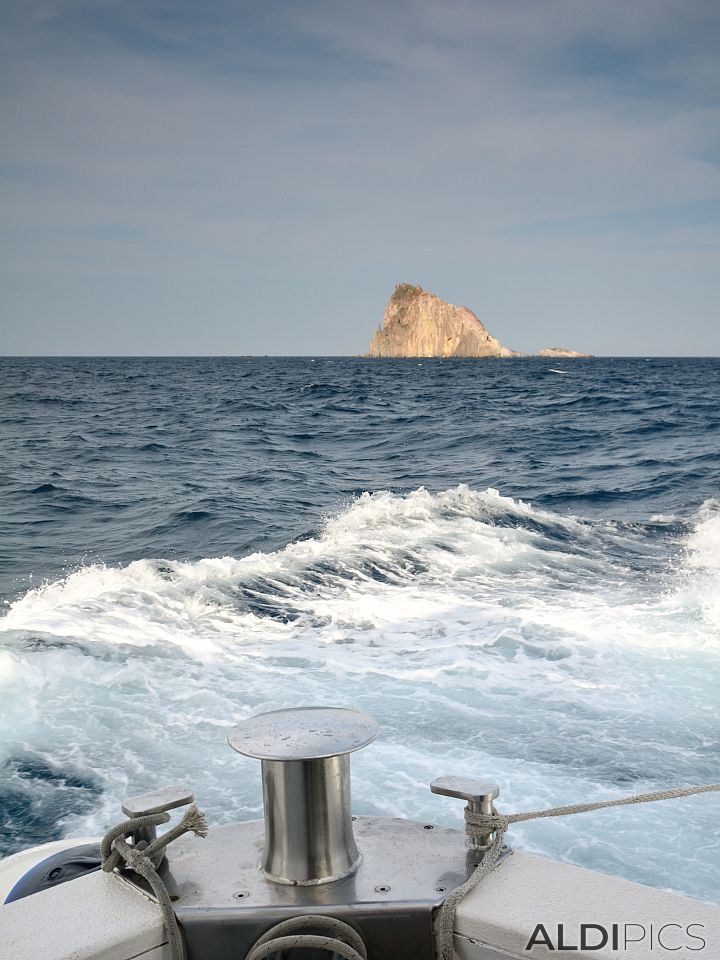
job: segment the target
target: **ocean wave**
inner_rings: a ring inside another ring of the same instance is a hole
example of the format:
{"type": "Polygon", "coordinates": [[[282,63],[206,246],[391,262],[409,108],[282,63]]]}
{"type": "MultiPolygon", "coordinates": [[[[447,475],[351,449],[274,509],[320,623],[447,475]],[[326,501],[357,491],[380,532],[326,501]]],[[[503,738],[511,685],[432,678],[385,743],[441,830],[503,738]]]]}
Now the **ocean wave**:
{"type": "Polygon", "coordinates": [[[690,582],[684,594],[687,599],[694,601],[703,618],[720,632],[720,500],[713,499],[705,502],[697,516],[697,522],[686,542],[686,563],[690,576],[690,582]]]}
{"type": "MultiPolygon", "coordinates": [[[[649,525],[591,521],[542,510],[491,489],[481,492],[462,485],[435,495],[422,488],[405,496],[384,492],[360,495],[348,508],[327,520],[321,532],[299,538],[277,552],[189,561],[139,560],[124,567],[86,566],[64,579],[29,591],[12,605],[0,622],[2,629],[42,632],[92,641],[175,645],[202,659],[232,650],[237,634],[269,629],[267,619],[283,624],[351,623],[359,617],[382,623],[428,619],[434,611],[452,619],[452,610],[481,611],[505,622],[512,620],[600,641],[666,643],[680,640],[671,619],[673,586],[678,575],[666,561],[667,542],[658,532],[677,534],[675,519],[649,525]],[[647,588],[650,571],[655,574],[654,591],[647,588]]],[[[693,595],[716,627],[719,519],[708,505],[687,539],[687,566],[681,592],[688,596],[687,571],[697,572],[693,595]]]]}
{"type": "MultiPolygon", "coordinates": [[[[263,710],[314,702],[356,704],[379,718],[383,739],[354,761],[356,811],[456,822],[460,814],[436,803],[424,785],[442,772],[481,773],[501,781],[506,809],[591,799],[638,789],[717,779],[718,607],[718,506],[708,503],[691,522],[666,514],[641,523],[591,519],[554,512],[492,490],[459,486],[440,492],[363,493],[313,531],[275,551],[188,561],[148,558],[117,567],[91,565],[23,594],[0,619],[0,686],[8,720],[0,745],[12,772],[27,745],[43,740],[50,765],[89,785],[84,806],[64,808],[76,788],[38,780],[38,797],[62,814],[63,831],[87,836],[117,819],[116,800],[166,781],[191,782],[214,822],[260,814],[259,776],[252,762],[229,755],[224,734],[236,719],[263,710]]],[[[692,877],[684,876],[682,850],[715,822],[711,809],[701,799],[678,820],[675,810],[623,811],[620,835],[590,821],[513,830],[516,843],[625,876],[720,900],[715,857],[699,853],[692,877]],[[666,847],[669,833],[680,837],[675,851],[666,847]],[[603,843],[584,841],[595,831],[603,843]]],[[[36,789],[30,781],[22,785],[23,797],[36,789]]],[[[23,832],[15,823],[12,842],[23,832]]]]}

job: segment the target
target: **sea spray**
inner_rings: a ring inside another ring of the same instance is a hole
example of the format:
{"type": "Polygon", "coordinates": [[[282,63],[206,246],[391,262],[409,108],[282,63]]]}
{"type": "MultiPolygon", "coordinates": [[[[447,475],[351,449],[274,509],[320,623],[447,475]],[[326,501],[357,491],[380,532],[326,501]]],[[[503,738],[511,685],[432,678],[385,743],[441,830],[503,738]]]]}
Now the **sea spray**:
{"type": "MultiPolygon", "coordinates": [[[[215,822],[260,815],[259,777],[252,763],[231,755],[223,743],[227,728],[244,715],[281,706],[324,703],[359,705],[381,721],[382,739],[356,763],[354,795],[357,812],[402,815],[457,824],[458,812],[430,795],[426,784],[444,771],[489,776],[503,784],[502,804],[510,810],[614,796],[643,789],[711,780],[717,765],[717,625],[713,618],[717,568],[713,566],[717,516],[708,504],[680,536],[676,518],[629,524],[560,514],[498,493],[459,486],[445,491],[361,494],[314,535],[275,551],[189,562],[145,559],[115,569],[95,564],[30,591],[13,603],[0,621],[3,658],[0,674],[7,719],[3,729],[6,805],[40,794],[54,796],[53,829],[84,835],[99,831],[116,816],[118,799],[168,780],[189,782],[215,822]],[[28,746],[40,743],[43,754],[26,763],[28,746]]],[[[701,897],[720,900],[713,799],[702,799],[513,830],[516,842],[540,852],[701,897]],[[683,870],[685,844],[698,844],[692,872],[683,870]]],[[[6,851],[38,838],[20,828],[5,838],[6,851]]]]}

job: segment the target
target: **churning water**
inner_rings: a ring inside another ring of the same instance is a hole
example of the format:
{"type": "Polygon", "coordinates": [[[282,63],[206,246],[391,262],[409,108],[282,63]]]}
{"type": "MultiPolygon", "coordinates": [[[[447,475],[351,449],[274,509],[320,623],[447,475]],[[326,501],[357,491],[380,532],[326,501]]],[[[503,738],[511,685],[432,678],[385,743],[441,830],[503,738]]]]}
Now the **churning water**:
{"type": "MultiPolygon", "coordinates": [[[[3,462],[0,560],[5,608],[0,620],[0,819],[3,853],[62,835],[96,835],[120,818],[119,800],[165,783],[187,782],[214,823],[262,815],[258,763],[231,753],[224,740],[233,723],[255,712],[310,703],[360,706],[382,723],[381,738],[353,758],[355,810],[460,825],[462,803],[430,795],[428,782],[443,773],[478,775],[502,784],[501,809],[507,812],[720,780],[720,360],[483,360],[207,359],[11,360],[2,361],[3,462]]],[[[512,827],[510,842],[529,850],[720,903],[719,797],[707,796],[512,827]]]]}

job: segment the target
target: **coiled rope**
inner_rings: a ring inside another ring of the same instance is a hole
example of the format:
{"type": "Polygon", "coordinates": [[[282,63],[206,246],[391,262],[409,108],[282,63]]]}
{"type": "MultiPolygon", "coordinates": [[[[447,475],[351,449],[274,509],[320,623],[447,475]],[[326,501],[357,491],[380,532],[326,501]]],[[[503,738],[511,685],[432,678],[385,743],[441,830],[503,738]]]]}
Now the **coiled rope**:
{"type": "Polygon", "coordinates": [[[162,860],[165,846],[189,831],[200,837],[207,836],[208,826],[204,815],[193,803],[176,826],[151,842],[141,841],[136,845],[128,844],[126,838],[138,830],[167,823],[171,816],[166,812],[129,819],[111,829],[101,840],[102,871],[111,872],[118,866],[124,866],[131,869],[148,882],[156,898],[161,911],[163,922],[168,938],[172,960],[186,960],[185,948],[178,922],[165,884],[156,871],[162,860]]]}
{"type": "Polygon", "coordinates": [[[536,819],[558,817],[589,812],[605,808],[673,799],[706,793],[720,791],[720,783],[686,788],[648,793],[612,800],[556,807],[545,810],[502,815],[493,808],[493,814],[476,813],[465,806],[466,835],[474,839],[494,831],[494,837],[482,861],[467,881],[458,887],[444,900],[436,922],[436,954],[439,960],[453,960],[453,938],[456,910],[461,901],[490,874],[497,864],[503,849],[504,838],[510,824],[536,819]]]}
{"type": "Polygon", "coordinates": [[[354,928],[334,917],[310,914],[292,918],[275,925],[259,938],[247,954],[245,960],[265,960],[277,953],[294,948],[315,948],[347,960],[367,960],[367,952],[363,940],[354,928]],[[297,932],[307,930],[324,930],[327,935],[322,935],[297,932]]]}

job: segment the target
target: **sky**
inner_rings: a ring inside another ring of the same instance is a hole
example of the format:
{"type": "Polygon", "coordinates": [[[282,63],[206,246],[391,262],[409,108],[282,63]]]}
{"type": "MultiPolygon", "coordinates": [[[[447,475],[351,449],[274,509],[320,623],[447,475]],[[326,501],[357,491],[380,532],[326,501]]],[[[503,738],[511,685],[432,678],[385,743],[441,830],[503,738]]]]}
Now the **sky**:
{"type": "Polygon", "coordinates": [[[715,0],[262,0],[2,0],[0,33],[0,355],[33,355],[350,355],[365,352],[395,283],[410,282],[475,311],[492,333],[511,348],[530,352],[553,344],[606,355],[720,355],[720,4],[715,0]]]}

